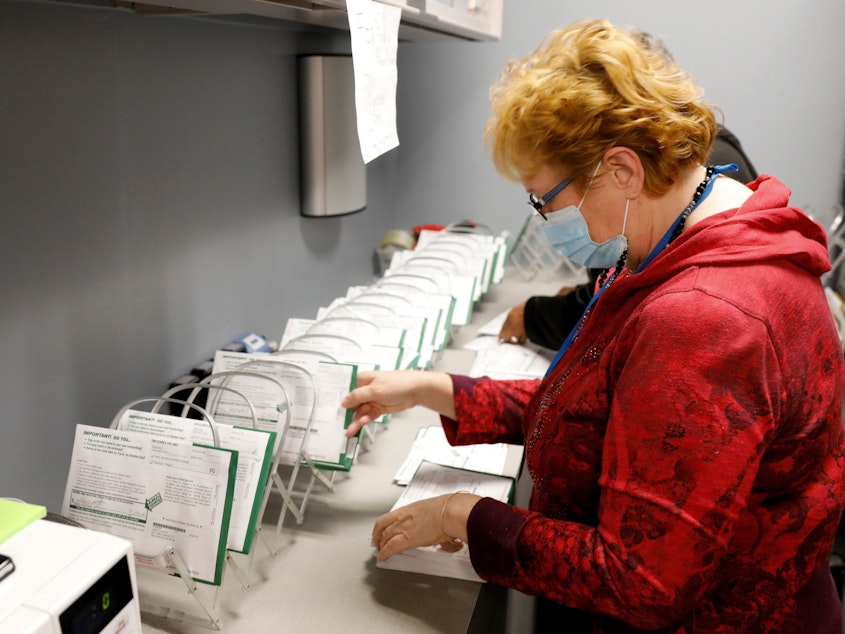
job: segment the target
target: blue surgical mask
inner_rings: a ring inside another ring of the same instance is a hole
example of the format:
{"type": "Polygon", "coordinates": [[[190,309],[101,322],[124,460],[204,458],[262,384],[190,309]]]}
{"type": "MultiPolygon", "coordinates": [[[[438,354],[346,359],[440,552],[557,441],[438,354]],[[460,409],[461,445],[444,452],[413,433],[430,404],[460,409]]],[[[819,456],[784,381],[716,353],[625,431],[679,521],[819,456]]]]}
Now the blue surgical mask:
{"type": "Polygon", "coordinates": [[[594,269],[604,269],[614,267],[627,248],[628,243],[624,233],[627,220],[629,201],[626,201],[625,214],[621,233],[600,244],[592,240],[584,217],[580,210],[586,196],[586,192],[578,205],[570,205],[560,210],[547,214],[547,221],[542,226],[543,231],[553,247],[573,262],[594,269]]]}

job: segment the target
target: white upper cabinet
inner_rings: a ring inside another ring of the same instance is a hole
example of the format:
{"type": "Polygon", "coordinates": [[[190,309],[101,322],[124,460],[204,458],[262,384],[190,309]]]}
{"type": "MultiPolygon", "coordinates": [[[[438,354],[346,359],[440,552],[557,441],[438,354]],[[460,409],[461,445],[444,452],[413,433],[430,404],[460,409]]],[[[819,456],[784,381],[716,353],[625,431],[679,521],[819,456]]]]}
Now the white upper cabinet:
{"type": "Polygon", "coordinates": [[[403,22],[415,23],[440,32],[472,40],[497,40],[501,38],[502,26],[502,0],[406,0],[406,3],[400,2],[394,3],[404,7],[408,5],[420,12],[415,15],[406,15],[407,10],[403,7],[403,22]]]}
{"type": "MultiPolygon", "coordinates": [[[[498,40],[501,36],[502,26],[502,0],[377,0],[403,9],[399,35],[401,41],[420,41],[447,37],[476,41],[498,40]]],[[[130,6],[139,12],[150,13],[180,10],[217,15],[250,15],[348,30],[345,0],[319,0],[312,2],[300,0],[144,0],[144,2],[117,2],[122,6],[130,6]]]]}

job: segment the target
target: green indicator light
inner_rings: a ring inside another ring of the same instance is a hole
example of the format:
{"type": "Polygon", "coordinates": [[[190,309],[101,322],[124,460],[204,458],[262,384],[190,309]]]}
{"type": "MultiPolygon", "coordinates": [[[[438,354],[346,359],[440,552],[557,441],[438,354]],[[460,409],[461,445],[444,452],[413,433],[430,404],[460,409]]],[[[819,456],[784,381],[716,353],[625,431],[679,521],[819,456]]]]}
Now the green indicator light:
{"type": "Polygon", "coordinates": [[[107,592],[102,595],[102,597],[101,604],[104,611],[108,610],[108,609],[110,605],[110,594],[111,593],[107,592]]]}

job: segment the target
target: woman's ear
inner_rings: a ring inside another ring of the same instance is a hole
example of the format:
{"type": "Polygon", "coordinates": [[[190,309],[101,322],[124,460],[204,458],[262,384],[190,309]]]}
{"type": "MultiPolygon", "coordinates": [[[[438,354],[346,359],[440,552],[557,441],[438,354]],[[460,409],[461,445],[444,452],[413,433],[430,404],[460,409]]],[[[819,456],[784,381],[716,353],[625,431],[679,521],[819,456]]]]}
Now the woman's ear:
{"type": "Polygon", "coordinates": [[[604,153],[603,160],[607,174],[606,183],[617,188],[626,199],[636,199],[642,191],[645,177],[643,166],[638,155],[632,149],[622,146],[616,146],[604,153]]]}

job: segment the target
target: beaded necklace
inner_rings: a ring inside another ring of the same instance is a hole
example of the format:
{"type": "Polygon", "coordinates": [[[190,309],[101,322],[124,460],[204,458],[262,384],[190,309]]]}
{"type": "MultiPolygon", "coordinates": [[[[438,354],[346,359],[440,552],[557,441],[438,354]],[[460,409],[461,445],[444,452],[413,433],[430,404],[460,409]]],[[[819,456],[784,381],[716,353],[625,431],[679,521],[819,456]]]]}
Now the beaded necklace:
{"type": "Polygon", "coordinates": [[[715,166],[707,166],[705,177],[697,187],[692,199],[682,213],[669,241],[669,244],[676,239],[683,231],[685,227],[685,223],[687,218],[699,202],[711,179],[715,171],[715,166]]]}

